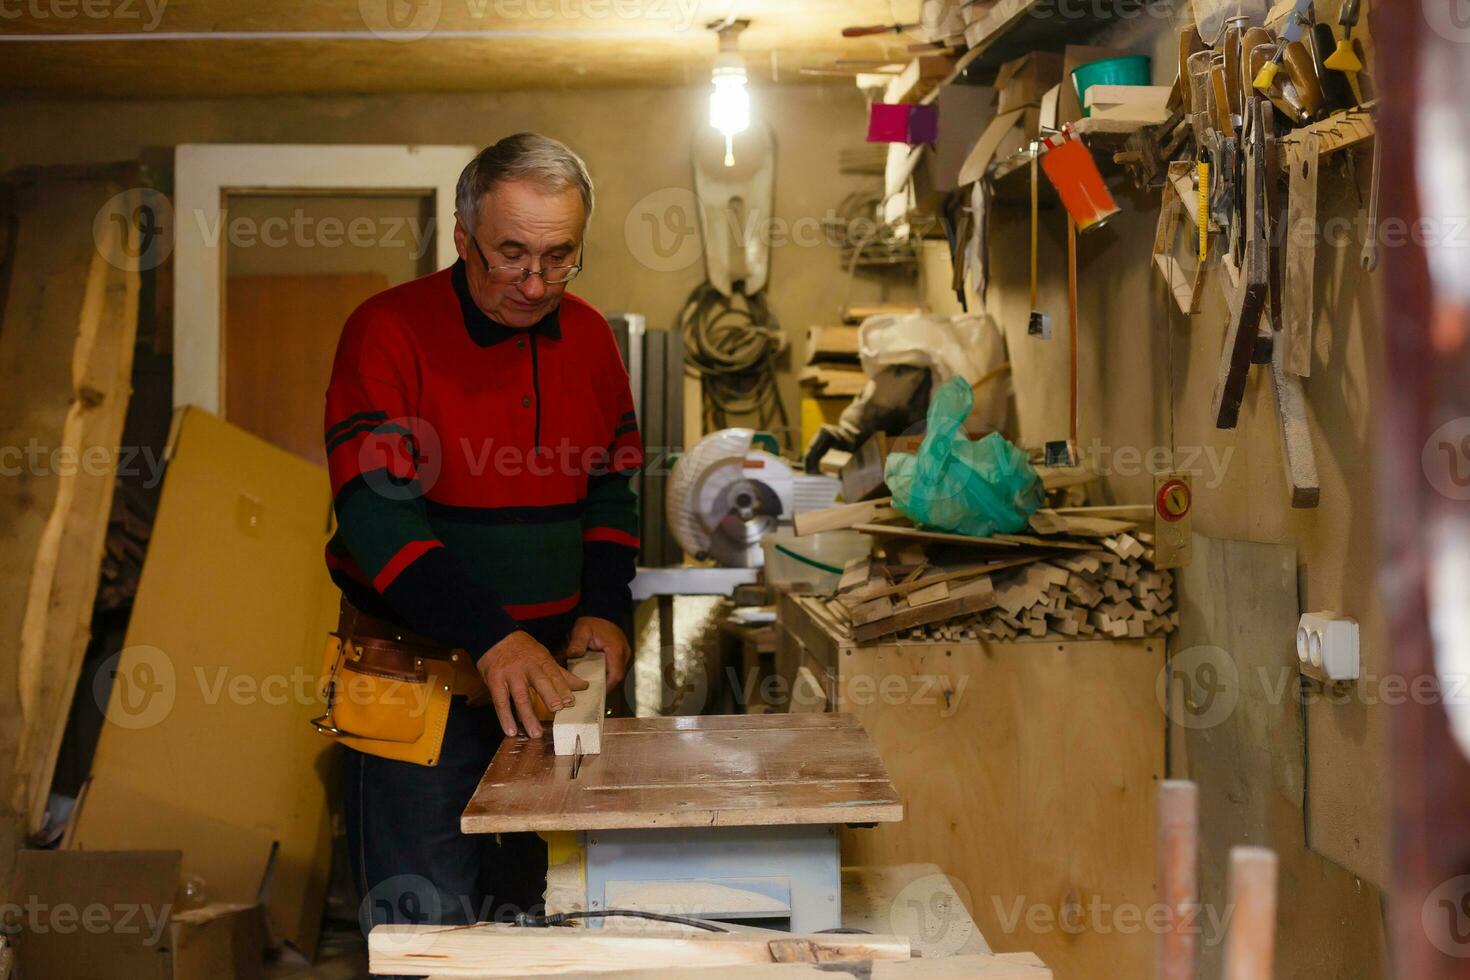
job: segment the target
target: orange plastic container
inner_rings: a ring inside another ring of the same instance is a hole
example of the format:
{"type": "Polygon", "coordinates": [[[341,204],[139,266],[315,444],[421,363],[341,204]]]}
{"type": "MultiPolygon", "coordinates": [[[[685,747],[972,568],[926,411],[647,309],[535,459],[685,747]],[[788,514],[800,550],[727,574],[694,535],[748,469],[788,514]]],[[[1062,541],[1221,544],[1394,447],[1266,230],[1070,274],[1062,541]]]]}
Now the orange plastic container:
{"type": "Polygon", "coordinates": [[[1119,210],[1102,177],[1090,153],[1080,140],[1073,139],[1065,141],[1041,156],[1041,165],[1057,191],[1062,202],[1072,217],[1079,231],[1099,226],[1119,210]]]}

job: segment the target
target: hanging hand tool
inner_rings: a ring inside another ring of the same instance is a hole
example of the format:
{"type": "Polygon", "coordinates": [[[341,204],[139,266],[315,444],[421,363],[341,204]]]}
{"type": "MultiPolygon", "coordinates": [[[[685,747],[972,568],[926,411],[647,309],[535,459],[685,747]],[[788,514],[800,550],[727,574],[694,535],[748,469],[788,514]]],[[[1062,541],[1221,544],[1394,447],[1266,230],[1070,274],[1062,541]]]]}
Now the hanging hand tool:
{"type": "Polygon", "coordinates": [[[1051,339],[1051,325],[1049,316],[1038,308],[1038,236],[1039,214],[1039,171],[1038,164],[1040,147],[1038,141],[1032,141],[1030,148],[1030,294],[1030,311],[1028,323],[1028,335],[1044,340],[1051,339]]]}
{"type": "Polygon", "coordinates": [[[1346,73],[1356,73],[1362,71],[1364,65],[1357,54],[1351,38],[1351,33],[1359,18],[1360,0],[1346,0],[1341,9],[1339,17],[1339,24],[1343,29],[1343,37],[1337,41],[1335,51],[1324,60],[1327,68],[1346,73]]]}
{"type": "Polygon", "coordinates": [[[1279,36],[1276,49],[1267,65],[1254,77],[1253,86],[1265,94],[1282,65],[1286,44],[1299,38],[1301,30],[1301,20],[1313,0],[1299,0],[1287,16],[1279,36]]]}
{"type": "Polygon", "coordinates": [[[1299,39],[1287,43],[1284,47],[1284,65],[1288,75],[1300,97],[1306,119],[1314,119],[1321,113],[1324,103],[1323,89],[1317,75],[1316,63],[1311,53],[1299,39]]]}
{"type": "MultiPolygon", "coordinates": [[[[1296,126],[1305,122],[1299,94],[1289,80],[1274,72],[1267,72],[1268,84],[1263,90],[1254,81],[1251,88],[1260,90],[1282,114],[1296,126]]],[[[1258,81],[1263,77],[1261,73],[1266,71],[1275,52],[1282,49],[1271,38],[1269,32],[1262,28],[1252,28],[1243,39],[1243,44],[1248,47],[1247,64],[1247,76],[1258,81]]]]}
{"type": "Polygon", "coordinates": [[[1204,46],[1195,27],[1191,24],[1180,29],[1178,55],[1178,81],[1182,109],[1187,115],[1198,111],[1192,104],[1193,94],[1192,75],[1188,62],[1191,56],[1204,50],[1204,46]]]}
{"type": "Polygon", "coordinates": [[[1244,67],[1242,53],[1242,39],[1248,24],[1248,18],[1239,16],[1229,18],[1221,41],[1227,101],[1233,126],[1239,128],[1242,112],[1242,78],[1244,67]]]}
{"type": "Polygon", "coordinates": [[[1265,166],[1266,140],[1262,99],[1252,98],[1246,109],[1246,118],[1241,141],[1241,152],[1245,165],[1245,186],[1242,198],[1244,217],[1242,232],[1243,250],[1239,282],[1235,287],[1227,286],[1231,316],[1226,335],[1212,409],[1217,428],[1232,429],[1236,427],[1247,378],[1258,338],[1258,326],[1268,298],[1269,262],[1265,207],[1265,166]]]}
{"type": "Polygon", "coordinates": [[[921,23],[896,23],[894,24],[882,24],[847,27],[842,30],[842,36],[848,38],[868,36],[889,33],[901,33],[921,27],[921,23]]]}
{"type": "Polygon", "coordinates": [[[1320,22],[1312,25],[1306,39],[1309,44],[1316,70],[1316,74],[1322,89],[1326,111],[1351,107],[1355,103],[1355,97],[1347,74],[1334,68],[1326,62],[1333,56],[1334,36],[1330,26],[1320,22]]]}
{"type": "Polygon", "coordinates": [[[1370,180],[1370,189],[1366,230],[1360,260],[1361,266],[1365,271],[1372,272],[1378,263],[1378,252],[1377,225],[1381,160],[1381,137],[1375,133],[1372,160],[1372,174],[1370,180]]]}

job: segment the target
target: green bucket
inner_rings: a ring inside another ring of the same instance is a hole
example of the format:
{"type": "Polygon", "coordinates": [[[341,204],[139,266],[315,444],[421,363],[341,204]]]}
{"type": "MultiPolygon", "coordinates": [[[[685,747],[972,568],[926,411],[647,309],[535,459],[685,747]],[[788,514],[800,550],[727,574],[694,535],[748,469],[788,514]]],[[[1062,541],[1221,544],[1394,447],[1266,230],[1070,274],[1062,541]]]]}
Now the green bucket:
{"type": "Polygon", "coordinates": [[[1106,59],[1085,64],[1073,70],[1072,76],[1084,116],[1091,115],[1086,106],[1086,91],[1094,85],[1148,85],[1151,79],[1150,70],[1150,60],[1149,56],[1133,55],[1106,59]]]}

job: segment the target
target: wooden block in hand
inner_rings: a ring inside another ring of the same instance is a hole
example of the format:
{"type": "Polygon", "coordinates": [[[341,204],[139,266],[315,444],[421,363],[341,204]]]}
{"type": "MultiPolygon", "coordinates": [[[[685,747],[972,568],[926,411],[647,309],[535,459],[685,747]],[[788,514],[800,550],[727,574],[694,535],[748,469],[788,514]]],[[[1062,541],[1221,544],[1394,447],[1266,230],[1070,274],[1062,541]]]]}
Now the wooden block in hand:
{"type": "Polygon", "coordinates": [[[573,755],[577,750],[578,738],[582,754],[599,754],[606,698],[606,671],[604,654],[599,651],[588,651],[582,657],[568,661],[568,668],[578,677],[588,682],[588,689],[574,692],[575,704],[555,713],[552,725],[554,752],[558,755],[573,755]]]}

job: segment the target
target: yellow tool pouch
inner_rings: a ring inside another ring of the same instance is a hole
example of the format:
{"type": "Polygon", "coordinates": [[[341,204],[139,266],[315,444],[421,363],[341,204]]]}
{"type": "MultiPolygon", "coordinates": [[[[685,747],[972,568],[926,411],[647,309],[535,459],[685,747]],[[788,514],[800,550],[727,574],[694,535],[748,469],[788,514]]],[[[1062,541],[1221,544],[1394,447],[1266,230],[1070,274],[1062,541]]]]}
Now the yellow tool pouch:
{"type": "Polygon", "coordinates": [[[355,750],[380,757],[429,766],[437,765],[452,697],[458,693],[479,702],[487,697],[484,686],[465,651],[426,647],[339,632],[329,634],[320,680],[320,692],[326,708],[323,714],[311,721],[318,731],[355,750]]]}

